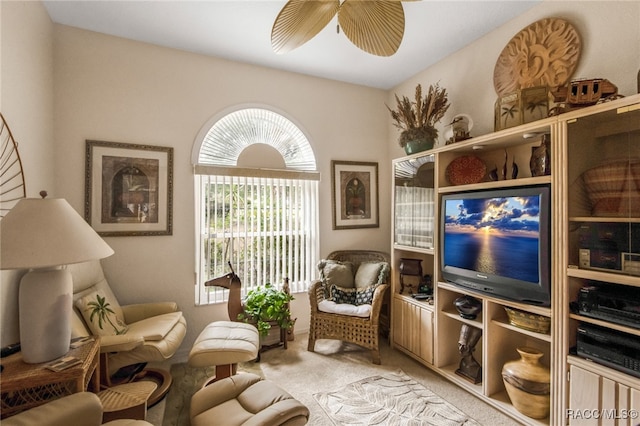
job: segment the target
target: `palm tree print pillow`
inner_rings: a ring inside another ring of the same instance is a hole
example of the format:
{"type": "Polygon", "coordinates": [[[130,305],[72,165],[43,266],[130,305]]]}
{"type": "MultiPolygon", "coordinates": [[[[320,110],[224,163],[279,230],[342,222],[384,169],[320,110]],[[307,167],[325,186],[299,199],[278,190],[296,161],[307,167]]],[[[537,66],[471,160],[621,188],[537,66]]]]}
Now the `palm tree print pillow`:
{"type": "Polygon", "coordinates": [[[116,314],[114,310],[114,305],[118,306],[116,301],[109,300],[105,294],[101,291],[95,291],[77,300],[75,304],[81,313],[92,333],[92,334],[101,336],[125,334],[128,328],[123,319],[116,314]]]}

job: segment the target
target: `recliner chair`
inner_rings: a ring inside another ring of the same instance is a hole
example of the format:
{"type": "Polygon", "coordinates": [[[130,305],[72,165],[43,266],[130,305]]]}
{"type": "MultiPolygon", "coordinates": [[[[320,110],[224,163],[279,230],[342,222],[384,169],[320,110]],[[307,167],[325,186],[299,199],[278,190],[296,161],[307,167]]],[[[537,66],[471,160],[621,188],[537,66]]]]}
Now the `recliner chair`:
{"type": "Polygon", "coordinates": [[[140,371],[148,362],[161,362],[173,356],[180,346],[186,334],[186,321],[175,302],[155,302],[120,306],[107,281],[100,261],[92,261],[67,266],[73,277],[73,286],[74,314],[72,320],[72,337],[100,334],[101,358],[101,380],[103,388],[133,380],[147,374],[153,375],[154,381],[158,382],[158,388],[149,399],[149,406],[153,405],[167,393],[172,381],[169,372],[157,369],[147,369],[140,371]],[[126,374],[118,374],[127,369],[133,371],[126,374]]]}

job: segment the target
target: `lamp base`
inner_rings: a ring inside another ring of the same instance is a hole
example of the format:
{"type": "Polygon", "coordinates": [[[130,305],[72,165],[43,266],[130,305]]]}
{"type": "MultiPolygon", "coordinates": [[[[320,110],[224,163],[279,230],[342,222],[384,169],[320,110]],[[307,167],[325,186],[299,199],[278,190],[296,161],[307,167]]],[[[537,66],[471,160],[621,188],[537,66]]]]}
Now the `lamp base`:
{"type": "Polygon", "coordinates": [[[24,362],[32,364],[46,362],[61,357],[69,351],[71,332],[72,294],[73,289],[71,273],[64,269],[40,269],[29,272],[22,278],[19,289],[19,310],[21,349],[24,362]]]}

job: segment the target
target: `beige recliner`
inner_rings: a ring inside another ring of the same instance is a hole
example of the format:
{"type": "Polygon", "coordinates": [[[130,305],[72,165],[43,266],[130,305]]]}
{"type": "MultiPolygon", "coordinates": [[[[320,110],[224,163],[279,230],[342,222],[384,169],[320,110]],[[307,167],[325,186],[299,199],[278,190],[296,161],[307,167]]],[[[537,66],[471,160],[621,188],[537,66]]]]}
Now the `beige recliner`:
{"type": "Polygon", "coordinates": [[[205,426],[219,424],[224,424],[228,426],[301,426],[307,423],[310,413],[308,408],[295,399],[288,393],[273,383],[262,379],[257,375],[250,373],[240,373],[212,383],[196,392],[192,397],[190,410],[191,426],[205,426]]]}
{"type": "MultiPolygon", "coordinates": [[[[175,302],[158,302],[120,306],[105,277],[100,261],[92,261],[67,266],[73,277],[74,314],[72,320],[72,337],[100,334],[101,356],[101,379],[103,386],[108,387],[132,379],[132,377],[115,377],[116,373],[124,367],[151,362],[161,362],[173,356],[180,346],[186,334],[186,321],[175,302]],[[102,301],[102,311],[93,312],[102,301]]],[[[171,383],[171,375],[167,372],[155,369],[147,369],[146,373],[157,375],[158,389],[149,400],[150,407],[166,394],[171,383]]]]}
{"type": "MultiPolygon", "coordinates": [[[[103,414],[103,409],[100,400],[96,394],[89,392],[80,392],[60,398],[2,420],[2,426],[67,426],[71,425],[78,426],[97,426],[102,424],[103,414]]],[[[115,420],[104,424],[110,426],[151,426],[151,423],[140,420],[115,420]]]]}

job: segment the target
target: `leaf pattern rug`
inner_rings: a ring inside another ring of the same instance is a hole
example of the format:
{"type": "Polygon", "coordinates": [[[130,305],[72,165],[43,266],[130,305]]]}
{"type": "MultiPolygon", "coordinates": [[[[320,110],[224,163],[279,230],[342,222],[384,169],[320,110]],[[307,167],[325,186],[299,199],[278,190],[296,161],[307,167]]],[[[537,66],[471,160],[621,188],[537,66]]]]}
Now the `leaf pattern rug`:
{"type": "Polygon", "coordinates": [[[339,390],[331,392],[322,392],[314,394],[314,398],[337,426],[376,425],[406,425],[417,426],[425,425],[452,426],[456,425],[473,426],[481,426],[477,422],[461,411],[408,376],[402,371],[369,377],[350,384],[339,390]]]}

